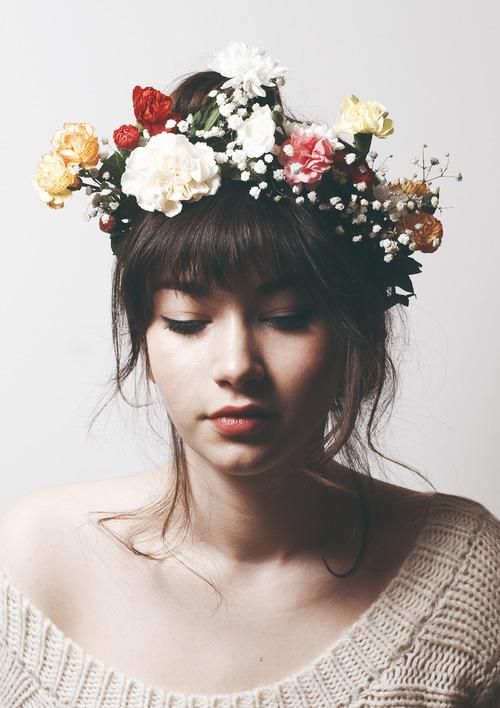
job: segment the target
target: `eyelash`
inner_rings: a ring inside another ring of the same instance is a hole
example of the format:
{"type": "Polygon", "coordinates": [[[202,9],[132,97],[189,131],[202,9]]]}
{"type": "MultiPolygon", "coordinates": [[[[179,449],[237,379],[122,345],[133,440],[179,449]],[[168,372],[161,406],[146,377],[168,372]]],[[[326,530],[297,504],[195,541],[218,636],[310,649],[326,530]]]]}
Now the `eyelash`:
{"type": "MultiPolygon", "coordinates": [[[[264,319],[273,328],[284,331],[293,331],[305,328],[311,318],[311,313],[307,312],[301,312],[286,316],[272,317],[264,319]]],[[[202,320],[176,320],[162,316],[162,319],[165,321],[164,328],[182,335],[193,335],[199,333],[207,322],[202,320]]]]}

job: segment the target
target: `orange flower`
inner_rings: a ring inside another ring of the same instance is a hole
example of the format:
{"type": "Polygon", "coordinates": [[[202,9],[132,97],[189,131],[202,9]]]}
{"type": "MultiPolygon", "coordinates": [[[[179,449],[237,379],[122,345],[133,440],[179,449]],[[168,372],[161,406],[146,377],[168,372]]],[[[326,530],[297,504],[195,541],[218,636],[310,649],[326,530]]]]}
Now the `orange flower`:
{"type": "Polygon", "coordinates": [[[418,213],[412,212],[404,216],[396,225],[397,232],[401,234],[406,229],[411,230],[410,243],[413,242],[416,246],[415,250],[430,253],[435,251],[441,244],[443,233],[442,223],[431,214],[424,212],[418,213]],[[422,225],[417,229],[418,223],[422,225]]]}
{"type": "Polygon", "coordinates": [[[78,165],[86,169],[96,166],[99,160],[100,152],[98,140],[93,127],[85,123],[65,123],[62,130],[57,131],[52,140],[52,145],[61,156],[66,164],[78,165]]]}
{"type": "Polygon", "coordinates": [[[401,192],[410,197],[422,196],[430,192],[425,182],[421,180],[408,181],[404,182],[398,180],[395,182],[391,182],[389,186],[392,192],[401,192]]]}

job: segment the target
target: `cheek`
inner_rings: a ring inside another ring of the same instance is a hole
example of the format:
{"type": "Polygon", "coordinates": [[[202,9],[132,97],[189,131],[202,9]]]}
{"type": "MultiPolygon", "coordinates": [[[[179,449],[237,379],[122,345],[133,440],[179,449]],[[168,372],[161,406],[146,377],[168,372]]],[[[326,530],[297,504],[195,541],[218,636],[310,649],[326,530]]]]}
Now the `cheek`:
{"type": "Polygon", "coordinates": [[[335,393],[340,376],[341,354],[339,346],[334,346],[328,336],[324,335],[302,340],[294,344],[294,346],[281,351],[279,360],[276,370],[276,375],[292,398],[303,404],[308,402],[311,406],[323,403],[329,405],[335,393]]]}

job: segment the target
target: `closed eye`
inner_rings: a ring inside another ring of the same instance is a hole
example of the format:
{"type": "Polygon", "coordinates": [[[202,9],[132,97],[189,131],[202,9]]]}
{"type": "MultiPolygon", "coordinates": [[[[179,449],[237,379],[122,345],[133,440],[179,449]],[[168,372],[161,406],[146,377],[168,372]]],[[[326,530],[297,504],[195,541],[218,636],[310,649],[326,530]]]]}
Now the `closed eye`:
{"type": "MultiPolygon", "coordinates": [[[[303,329],[308,325],[311,319],[311,313],[307,311],[287,315],[264,318],[263,322],[268,323],[272,328],[285,331],[293,331],[303,329]]],[[[184,335],[193,335],[199,333],[209,322],[202,320],[177,320],[163,316],[162,317],[165,323],[164,328],[176,333],[184,335]]]]}

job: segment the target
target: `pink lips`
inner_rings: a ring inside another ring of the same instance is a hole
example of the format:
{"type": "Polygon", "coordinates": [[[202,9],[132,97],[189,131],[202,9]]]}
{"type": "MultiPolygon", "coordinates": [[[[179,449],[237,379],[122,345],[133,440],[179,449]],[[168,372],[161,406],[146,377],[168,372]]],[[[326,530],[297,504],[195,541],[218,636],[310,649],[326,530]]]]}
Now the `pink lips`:
{"type": "Polygon", "coordinates": [[[208,417],[215,429],[220,433],[227,436],[239,436],[258,432],[264,430],[268,425],[273,416],[269,410],[254,404],[250,404],[242,407],[228,406],[220,409],[208,417]]]}

